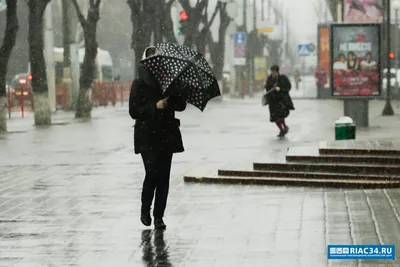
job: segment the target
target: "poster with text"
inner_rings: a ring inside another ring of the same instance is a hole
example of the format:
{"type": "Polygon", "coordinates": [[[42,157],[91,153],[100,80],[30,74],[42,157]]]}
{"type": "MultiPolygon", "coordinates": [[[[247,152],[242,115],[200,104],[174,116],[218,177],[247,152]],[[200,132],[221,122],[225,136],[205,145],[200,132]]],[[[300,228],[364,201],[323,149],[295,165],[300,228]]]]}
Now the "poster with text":
{"type": "Polygon", "coordinates": [[[324,75],[324,79],[323,80],[325,81],[324,86],[327,86],[329,83],[330,77],[329,79],[330,71],[330,50],[329,48],[330,44],[330,40],[329,27],[327,26],[319,26],[318,31],[319,29],[319,39],[318,54],[319,52],[318,58],[319,62],[318,63],[322,70],[321,70],[324,75]]]}
{"type": "Polygon", "coordinates": [[[268,70],[267,65],[267,57],[255,57],[254,60],[254,67],[255,71],[254,78],[255,76],[255,81],[259,81],[263,82],[266,81],[267,77],[268,70]]]}
{"type": "Polygon", "coordinates": [[[384,12],[383,11],[383,0],[343,0],[343,18],[345,23],[378,23],[383,21],[384,12]]]}
{"type": "Polygon", "coordinates": [[[330,30],[331,36],[331,81],[332,95],[337,96],[376,96],[380,94],[380,24],[339,24],[337,25],[332,25],[330,30]]]}

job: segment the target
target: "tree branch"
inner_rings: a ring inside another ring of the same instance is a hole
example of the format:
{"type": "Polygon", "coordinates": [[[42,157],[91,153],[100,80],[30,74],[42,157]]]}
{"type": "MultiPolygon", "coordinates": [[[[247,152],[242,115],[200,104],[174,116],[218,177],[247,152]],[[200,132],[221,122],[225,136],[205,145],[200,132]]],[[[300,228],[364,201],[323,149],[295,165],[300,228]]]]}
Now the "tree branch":
{"type": "Polygon", "coordinates": [[[102,0],[97,0],[95,3],[95,8],[99,8],[101,1],[102,0]]]}
{"type": "MultiPolygon", "coordinates": [[[[188,0],[179,0],[179,2],[185,11],[189,11],[193,9],[192,8],[190,4],[190,1],[188,0]]],[[[197,7],[197,4],[196,5],[197,7]]]]}
{"type": "Polygon", "coordinates": [[[135,14],[137,16],[141,15],[140,14],[140,3],[135,0],[127,0],[127,3],[131,10],[133,14],[135,14]]]}
{"type": "MultiPolygon", "coordinates": [[[[201,10],[201,12],[205,10],[206,11],[208,4],[208,0],[203,0],[199,3],[198,1],[198,3],[195,7],[195,9],[197,9],[201,10]]],[[[218,3],[220,3],[219,1],[218,3]]]]}
{"type": "Polygon", "coordinates": [[[72,3],[76,11],[77,15],[78,18],[83,28],[85,26],[86,22],[86,20],[83,15],[77,2],[77,0],[72,0],[72,3]]]}
{"type": "Polygon", "coordinates": [[[205,28],[208,29],[210,28],[213,23],[214,20],[218,12],[222,7],[221,2],[218,2],[218,3],[215,9],[209,22],[206,21],[206,23],[205,28]]]}
{"type": "Polygon", "coordinates": [[[172,6],[175,1],[176,0],[171,0],[166,3],[166,7],[169,11],[170,10],[172,6]]]}

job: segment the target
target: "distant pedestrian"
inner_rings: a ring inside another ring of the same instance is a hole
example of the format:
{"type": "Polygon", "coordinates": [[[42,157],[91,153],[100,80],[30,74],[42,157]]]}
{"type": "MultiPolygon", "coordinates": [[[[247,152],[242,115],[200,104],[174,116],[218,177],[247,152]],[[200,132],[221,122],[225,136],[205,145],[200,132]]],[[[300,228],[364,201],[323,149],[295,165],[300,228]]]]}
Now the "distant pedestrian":
{"type": "Polygon", "coordinates": [[[302,80],[301,79],[301,75],[299,71],[300,70],[296,70],[294,74],[294,78],[296,89],[297,91],[299,88],[299,84],[302,80]]]}
{"type": "Polygon", "coordinates": [[[290,110],[294,110],[294,106],[291,98],[289,92],[291,88],[291,84],[289,78],[285,75],[279,73],[279,66],[273,65],[270,69],[272,74],[268,76],[265,86],[267,93],[267,98],[269,107],[270,115],[270,121],[275,122],[278,127],[280,131],[277,137],[283,137],[289,132],[289,127],[286,125],[285,118],[289,116],[290,110]]]}
{"type": "MultiPolygon", "coordinates": [[[[134,128],[134,148],[136,154],[141,154],[146,174],[143,184],[141,199],[141,222],[146,226],[150,226],[152,221],[150,214],[152,202],[155,194],[154,208],[153,212],[154,222],[155,229],[166,229],[163,219],[168,197],[171,166],[173,153],[183,152],[184,150],[180,128],[180,121],[175,118],[175,111],[183,111],[186,107],[186,102],[182,99],[174,95],[163,98],[161,88],[154,76],[141,65],[138,67],[138,78],[133,81],[129,101],[129,113],[132,119],[136,120],[134,128]]],[[[155,47],[149,47],[144,51],[143,59],[155,54],[155,47]]]]}
{"type": "Polygon", "coordinates": [[[321,65],[318,65],[315,71],[314,75],[316,80],[317,90],[317,98],[320,98],[324,89],[325,85],[327,82],[327,75],[324,69],[321,65]]]}

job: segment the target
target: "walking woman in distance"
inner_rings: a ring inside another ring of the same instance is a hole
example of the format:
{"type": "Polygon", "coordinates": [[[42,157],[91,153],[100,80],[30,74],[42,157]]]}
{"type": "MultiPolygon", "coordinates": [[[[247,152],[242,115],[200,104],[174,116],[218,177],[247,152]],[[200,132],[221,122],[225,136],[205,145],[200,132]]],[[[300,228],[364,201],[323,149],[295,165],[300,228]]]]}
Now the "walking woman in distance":
{"type": "Polygon", "coordinates": [[[289,132],[289,128],[286,124],[285,119],[289,116],[290,110],[294,110],[294,106],[291,98],[289,92],[291,88],[291,84],[289,78],[285,75],[279,73],[279,66],[273,65],[270,69],[271,73],[268,77],[265,86],[267,93],[267,98],[269,107],[270,115],[270,121],[276,123],[280,131],[277,137],[283,137],[289,132]]]}
{"type": "MultiPolygon", "coordinates": [[[[171,166],[173,153],[183,152],[184,150],[180,128],[180,121],[175,118],[175,111],[184,111],[186,107],[186,102],[182,99],[174,95],[163,97],[161,87],[153,75],[142,66],[140,65],[138,69],[138,78],[133,81],[129,101],[129,113],[132,119],[136,120],[134,128],[134,149],[136,154],[141,154],[146,174],[144,179],[141,198],[141,222],[146,226],[150,226],[152,222],[151,213],[151,207],[154,198],[154,208],[153,212],[154,222],[155,229],[167,229],[163,219],[168,197],[171,166]]],[[[154,55],[155,51],[155,47],[148,47],[144,52],[143,59],[154,55]]]]}

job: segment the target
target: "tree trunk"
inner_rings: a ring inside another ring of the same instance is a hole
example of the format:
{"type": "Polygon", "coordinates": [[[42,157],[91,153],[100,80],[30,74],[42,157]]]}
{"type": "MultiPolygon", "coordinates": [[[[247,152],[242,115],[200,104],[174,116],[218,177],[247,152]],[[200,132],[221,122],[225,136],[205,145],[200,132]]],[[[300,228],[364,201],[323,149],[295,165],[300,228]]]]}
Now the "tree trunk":
{"type": "MultiPolygon", "coordinates": [[[[74,97],[75,93],[73,92],[72,81],[71,55],[71,51],[70,46],[72,42],[71,39],[71,24],[70,20],[72,11],[71,6],[70,0],[62,0],[62,22],[63,42],[63,46],[64,50],[63,55],[63,77],[62,82],[67,86],[68,94],[67,98],[68,100],[68,110],[75,110],[77,98],[74,97]]],[[[55,82],[58,84],[62,81],[61,80],[55,82]]]]}
{"type": "Polygon", "coordinates": [[[32,88],[34,95],[34,100],[39,101],[39,103],[35,103],[34,115],[35,121],[35,125],[39,126],[44,125],[51,125],[51,111],[49,102],[47,98],[48,96],[48,89],[45,60],[43,52],[44,43],[43,42],[43,24],[44,18],[43,18],[46,7],[49,1],[47,0],[28,1],[29,11],[29,36],[28,34],[29,44],[30,59],[32,78],[32,88]]]}
{"type": "Polygon", "coordinates": [[[162,15],[161,13],[162,19],[163,20],[161,20],[163,24],[162,31],[165,38],[167,42],[177,43],[178,42],[174,31],[173,22],[171,14],[171,9],[174,2],[173,0],[169,0],[168,2],[164,4],[164,9],[162,15]]]}
{"type": "MultiPolygon", "coordinates": [[[[202,0],[197,1],[194,7],[191,6],[191,1],[187,0],[179,0],[179,2],[188,15],[187,25],[189,30],[185,34],[184,45],[193,48],[194,45],[198,45],[197,41],[200,38],[199,29],[200,24],[205,21],[206,25],[205,16],[207,16],[207,12],[208,4],[209,0],[202,0]]],[[[197,46],[198,52],[204,53],[204,51],[200,51],[197,46]]],[[[204,27],[207,28],[207,25],[204,27]]]]}
{"type": "Polygon", "coordinates": [[[38,93],[34,94],[34,117],[35,125],[40,126],[44,126],[51,125],[51,109],[49,103],[48,94],[47,92],[45,93],[38,93]]]}
{"type": "Polygon", "coordinates": [[[3,132],[7,132],[7,97],[4,96],[0,96],[0,133],[3,132]]]}
{"type": "Polygon", "coordinates": [[[153,28],[154,36],[154,42],[155,44],[163,42],[164,32],[165,31],[164,26],[164,21],[163,19],[165,15],[164,12],[164,7],[165,3],[158,3],[154,5],[154,9],[151,11],[155,13],[154,20],[154,30],[153,28]]]}
{"type": "MultiPolygon", "coordinates": [[[[71,66],[70,48],[71,40],[70,18],[69,16],[70,14],[70,5],[69,0],[62,0],[62,17],[63,37],[63,45],[64,51],[63,55],[64,59],[63,60],[63,64],[64,70],[70,68],[71,66]]],[[[64,78],[70,78],[70,73],[64,73],[64,78]]]]}
{"type": "Polygon", "coordinates": [[[127,2],[131,10],[131,21],[133,29],[131,39],[131,48],[134,50],[136,63],[135,66],[135,78],[138,74],[138,64],[146,47],[150,44],[151,36],[153,29],[153,19],[149,12],[152,9],[144,2],[142,2],[146,0],[128,0],[127,2]]]}
{"type": "Polygon", "coordinates": [[[17,0],[6,0],[7,7],[6,16],[6,26],[5,33],[2,46],[0,48],[0,132],[7,132],[7,94],[6,81],[7,69],[10,56],[16,42],[17,33],[19,28],[17,16],[17,0]]]}
{"type": "Polygon", "coordinates": [[[80,88],[78,96],[77,105],[75,116],[77,118],[90,118],[91,116],[92,105],[91,98],[91,89],[94,78],[94,74],[96,70],[95,62],[97,55],[98,50],[97,37],[97,23],[99,19],[99,7],[90,6],[88,13],[87,21],[81,26],[83,26],[85,45],[85,54],[82,67],[82,72],[80,78],[80,88]]]}
{"type": "Polygon", "coordinates": [[[220,11],[219,40],[215,44],[212,40],[212,36],[210,31],[208,32],[209,36],[208,40],[211,40],[210,47],[210,51],[211,59],[214,65],[214,73],[216,77],[219,81],[223,79],[223,73],[225,54],[225,40],[226,32],[230,24],[231,20],[226,10],[226,3],[221,4],[219,11],[220,11]]]}

